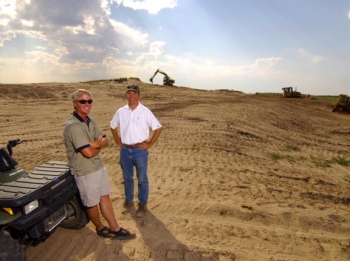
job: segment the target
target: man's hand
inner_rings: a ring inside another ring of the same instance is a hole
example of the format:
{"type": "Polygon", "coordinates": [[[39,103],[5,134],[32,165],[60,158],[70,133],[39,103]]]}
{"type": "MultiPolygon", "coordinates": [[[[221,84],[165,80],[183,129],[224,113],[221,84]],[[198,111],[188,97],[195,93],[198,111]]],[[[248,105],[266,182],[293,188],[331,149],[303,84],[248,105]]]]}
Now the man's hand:
{"type": "Polygon", "coordinates": [[[97,149],[101,149],[107,146],[108,145],[108,141],[107,137],[106,137],[101,134],[94,140],[96,141],[91,141],[89,142],[91,147],[97,149]]]}
{"type": "Polygon", "coordinates": [[[146,150],[150,148],[151,148],[151,146],[149,142],[147,141],[146,141],[139,143],[137,146],[138,148],[142,150],[146,150]]]}

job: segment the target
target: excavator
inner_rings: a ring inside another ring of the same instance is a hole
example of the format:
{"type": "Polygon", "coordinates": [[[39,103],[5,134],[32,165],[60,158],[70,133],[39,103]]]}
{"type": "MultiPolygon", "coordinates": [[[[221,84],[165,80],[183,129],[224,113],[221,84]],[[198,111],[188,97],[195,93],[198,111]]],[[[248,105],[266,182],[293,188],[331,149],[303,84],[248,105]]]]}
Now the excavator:
{"type": "Polygon", "coordinates": [[[297,90],[293,91],[293,87],[284,87],[283,89],[282,87],[283,93],[283,97],[286,98],[302,98],[302,97],[301,93],[296,91],[297,90]]]}
{"type": "Polygon", "coordinates": [[[157,73],[163,74],[164,76],[163,80],[163,84],[169,86],[173,86],[173,85],[175,82],[175,80],[171,78],[164,72],[159,69],[157,69],[153,75],[149,80],[153,83],[153,78],[155,77],[157,73]]]}
{"type": "Polygon", "coordinates": [[[340,94],[338,100],[335,105],[331,106],[333,107],[332,112],[349,113],[350,113],[350,96],[344,94],[340,94]]]}

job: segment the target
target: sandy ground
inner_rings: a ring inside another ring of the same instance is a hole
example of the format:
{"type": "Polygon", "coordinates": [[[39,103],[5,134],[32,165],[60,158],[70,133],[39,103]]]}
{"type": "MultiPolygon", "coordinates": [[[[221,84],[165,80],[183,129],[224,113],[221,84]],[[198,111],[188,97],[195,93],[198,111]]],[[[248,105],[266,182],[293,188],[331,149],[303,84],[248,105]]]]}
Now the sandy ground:
{"type": "Polygon", "coordinates": [[[272,260],[276,261],[313,260],[350,260],[350,166],[345,164],[350,162],[350,115],[332,113],[325,103],[312,99],[289,99],[266,97],[259,95],[225,91],[207,91],[182,87],[171,87],[147,84],[131,79],[122,83],[113,81],[90,83],[52,83],[17,85],[0,85],[0,106],[1,146],[5,146],[8,140],[18,138],[26,141],[14,149],[14,156],[21,166],[30,171],[37,165],[50,160],[66,160],[62,135],[64,123],[73,110],[69,97],[75,89],[85,88],[93,92],[94,103],[91,115],[107,134],[111,145],[100,153],[109,172],[114,210],[119,224],[137,234],[137,238],[129,241],[114,241],[97,237],[91,222],[83,229],[76,231],[59,228],[45,241],[36,246],[30,246],[26,251],[29,261],[44,260],[82,260],[187,260],[272,260]],[[122,174],[118,163],[119,151],[112,138],[109,123],[116,109],[126,104],[125,86],[135,82],[141,87],[141,103],[151,108],[165,128],[155,146],[150,150],[149,163],[150,195],[147,215],[140,219],[131,214],[122,215],[123,195],[122,174]]]}

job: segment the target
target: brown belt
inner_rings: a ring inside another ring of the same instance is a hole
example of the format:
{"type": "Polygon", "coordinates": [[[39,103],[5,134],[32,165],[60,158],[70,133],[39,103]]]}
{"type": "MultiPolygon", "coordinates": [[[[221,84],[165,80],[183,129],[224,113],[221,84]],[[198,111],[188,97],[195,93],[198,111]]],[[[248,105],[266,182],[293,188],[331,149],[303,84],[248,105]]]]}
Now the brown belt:
{"type": "Polygon", "coordinates": [[[124,147],[129,148],[138,148],[140,144],[141,146],[141,143],[140,143],[138,143],[133,145],[123,144],[124,147]]]}

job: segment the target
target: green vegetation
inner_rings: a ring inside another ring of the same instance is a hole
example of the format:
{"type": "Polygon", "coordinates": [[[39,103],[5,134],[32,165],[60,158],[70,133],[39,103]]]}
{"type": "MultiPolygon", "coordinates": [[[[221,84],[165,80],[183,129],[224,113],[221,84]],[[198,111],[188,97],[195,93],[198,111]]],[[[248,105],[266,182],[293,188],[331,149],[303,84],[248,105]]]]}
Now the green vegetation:
{"type": "Polygon", "coordinates": [[[332,160],[333,162],[343,166],[350,166],[350,161],[345,159],[346,158],[338,157],[337,158],[333,158],[332,160]]]}
{"type": "Polygon", "coordinates": [[[231,92],[235,92],[242,93],[242,91],[233,90],[225,89],[218,89],[215,91],[220,91],[231,92]]]}
{"type": "MultiPolygon", "coordinates": [[[[348,160],[342,157],[335,157],[331,159],[327,159],[320,157],[313,157],[315,156],[310,155],[311,160],[316,166],[325,167],[330,167],[332,163],[333,164],[338,164],[344,166],[350,166],[350,160],[348,160]]],[[[284,159],[290,162],[303,161],[307,160],[303,156],[297,157],[290,155],[285,155],[277,153],[272,153],[271,156],[274,161],[282,160],[284,159]]],[[[289,150],[298,151],[299,149],[297,146],[287,145],[285,150],[289,150]]]]}
{"type": "Polygon", "coordinates": [[[318,136],[325,138],[330,138],[332,137],[328,134],[324,133],[325,134],[319,134],[318,136]]]}
{"type": "Polygon", "coordinates": [[[350,175],[348,174],[344,176],[343,179],[348,182],[350,182],[350,175]]]}
{"type": "Polygon", "coordinates": [[[112,81],[110,80],[105,79],[102,79],[98,80],[93,80],[89,81],[79,82],[80,83],[94,83],[99,82],[112,81]]]}
{"type": "Polygon", "coordinates": [[[124,82],[129,80],[127,79],[131,79],[140,81],[140,79],[136,77],[132,77],[126,78],[128,77],[122,77],[122,78],[106,79],[93,80],[89,81],[79,82],[82,83],[90,83],[105,82],[113,81],[118,82],[124,82]]]}
{"type": "Polygon", "coordinates": [[[272,153],[271,157],[272,155],[272,159],[276,161],[284,158],[282,155],[274,153],[272,153]]]}
{"type": "Polygon", "coordinates": [[[317,140],[319,143],[330,144],[331,144],[333,143],[327,140],[319,140],[321,139],[317,140]]]}
{"type": "Polygon", "coordinates": [[[313,157],[311,154],[310,157],[312,161],[316,166],[325,167],[330,167],[330,166],[332,162],[333,161],[329,160],[319,157],[313,157]]]}
{"type": "Polygon", "coordinates": [[[332,131],[331,134],[346,135],[350,135],[350,131],[343,131],[345,132],[339,131],[332,131]]]}
{"type": "Polygon", "coordinates": [[[303,161],[307,160],[305,158],[301,156],[299,157],[295,157],[291,155],[283,155],[274,153],[272,154],[271,155],[273,160],[275,160],[275,161],[284,159],[289,161],[290,162],[303,161]]]}
{"type": "Polygon", "coordinates": [[[290,151],[300,151],[300,148],[298,146],[290,144],[288,144],[285,146],[285,150],[290,151]]]}
{"type": "Polygon", "coordinates": [[[312,146],[312,144],[304,141],[303,140],[300,144],[300,145],[311,146],[312,146]]]}
{"type": "Polygon", "coordinates": [[[275,97],[279,98],[282,97],[282,93],[262,93],[256,92],[256,95],[266,96],[271,97],[275,97]]]}
{"type": "Polygon", "coordinates": [[[318,100],[326,102],[330,104],[335,104],[337,101],[339,97],[340,96],[312,96],[318,100]]]}
{"type": "Polygon", "coordinates": [[[330,167],[330,165],[334,163],[344,166],[350,166],[350,161],[342,157],[338,157],[330,159],[326,159],[319,157],[314,157],[310,155],[312,162],[316,164],[317,166],[324,167],[330,167]]]}
{"type": "MultiPolygon", "coordinates": [[[[326,95],[327,96],[321,95],[311,95],[311,97],[317,100],[326,102],[330,104],[335,104],[337,101],[339,97],[340,96],[336,96],[326,95]]],[[[280,93],[262,93],[256,92],[256,95],[258,95],[272,97],[278,97],[278,98],[282,97],[282,92],[280,93]]],[[[304,98],[307,94],[302,94],[304,98]]]]}

